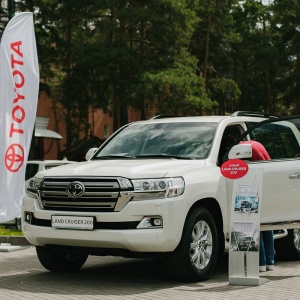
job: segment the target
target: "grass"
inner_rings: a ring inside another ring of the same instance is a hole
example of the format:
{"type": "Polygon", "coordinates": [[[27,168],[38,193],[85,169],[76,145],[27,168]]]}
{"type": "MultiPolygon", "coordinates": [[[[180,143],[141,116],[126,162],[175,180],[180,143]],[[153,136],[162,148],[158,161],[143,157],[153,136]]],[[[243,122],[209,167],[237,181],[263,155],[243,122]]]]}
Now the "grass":
{"type": "Polygon", "coordinates": [[[21,230],[13,229],[6,228],[0,227],[0,236],[23,236],[23,234],[21,230]]]}

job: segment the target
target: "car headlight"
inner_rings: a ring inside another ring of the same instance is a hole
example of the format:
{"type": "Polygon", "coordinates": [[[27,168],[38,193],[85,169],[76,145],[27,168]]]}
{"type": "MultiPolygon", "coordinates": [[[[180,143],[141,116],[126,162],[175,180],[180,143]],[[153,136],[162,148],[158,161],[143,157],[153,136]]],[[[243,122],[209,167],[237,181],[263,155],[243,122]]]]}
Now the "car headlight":
{"type": "Polygon", "coordinates": [[[176,178],[171,178],[149,179],[144,179],[132,180],[134,191],[132,194],[134,194],[134,200],[138,200],[164,198],[176,197],[183,194],[185,185],[183,177],[174,177],[176,178]]]}
{"type": "Polygon", "coordinates": [[[28,184],[28,187],[27,188],[28,192],[37,193],[37,192],[39,189],[43,179],[44,178],[34,177],[31,179],[30,180],[28,184]]]}

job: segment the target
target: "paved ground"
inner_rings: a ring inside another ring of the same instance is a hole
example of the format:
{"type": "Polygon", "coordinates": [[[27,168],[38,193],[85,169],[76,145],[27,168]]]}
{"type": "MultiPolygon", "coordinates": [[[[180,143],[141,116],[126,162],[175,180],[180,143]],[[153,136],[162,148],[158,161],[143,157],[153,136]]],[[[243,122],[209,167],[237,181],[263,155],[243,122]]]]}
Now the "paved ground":
{"type": "Polygon", "coordinates": [[[259,300],[267,300],[300,299],[300,261],[294,262],[276,262],[275,271],[264,273],[264,277],[270,281],[262,285],[253,287],[228,285],[228,254],[224,256],[213,277],[208,281],[196,283],[180,283],[171,281],[159,261],[146,259],[129,259],[109,257],[90,257],[85,265],[79,272],[71,274],[55,274],[44,270],[38,261],[33,247],[28,247],[21,250],[8,252],[0,252],[0,299],[6,300],[15,299],[33,299],[46,300],[67,299],[71,300],[78,299],[97,299],[110,300],[125,299],[132,300],[193,299],[224,300],[228,299],[259,300]]]}

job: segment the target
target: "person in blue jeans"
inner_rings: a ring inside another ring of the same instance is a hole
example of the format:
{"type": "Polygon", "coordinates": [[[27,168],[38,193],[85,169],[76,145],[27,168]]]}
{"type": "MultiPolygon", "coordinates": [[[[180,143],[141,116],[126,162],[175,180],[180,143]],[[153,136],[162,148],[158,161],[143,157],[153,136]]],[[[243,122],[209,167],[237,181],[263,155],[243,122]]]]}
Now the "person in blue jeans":
{"type": "Polygon", "coordinates": [[[262,272],[269,271],[273,271],[274,269],[274,237],[273,232],[274,231],[271,230],[267,231],[261,231],[260,234],[260,245],[259,266],[259,271],[262,272]]]}

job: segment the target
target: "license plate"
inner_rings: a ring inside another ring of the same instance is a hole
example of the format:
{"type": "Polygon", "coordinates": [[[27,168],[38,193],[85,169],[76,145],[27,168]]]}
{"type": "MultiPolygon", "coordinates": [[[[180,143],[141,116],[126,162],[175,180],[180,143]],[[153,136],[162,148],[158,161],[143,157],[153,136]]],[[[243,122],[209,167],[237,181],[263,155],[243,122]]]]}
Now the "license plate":
{"type": "Polygon", "coordinates": [[[93,230],[94,226],[94,217],[76,216],[70,216],[52,215],[52,226],[53,228],[72,229],[89,230],[93,230]]]}

